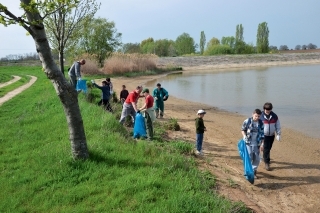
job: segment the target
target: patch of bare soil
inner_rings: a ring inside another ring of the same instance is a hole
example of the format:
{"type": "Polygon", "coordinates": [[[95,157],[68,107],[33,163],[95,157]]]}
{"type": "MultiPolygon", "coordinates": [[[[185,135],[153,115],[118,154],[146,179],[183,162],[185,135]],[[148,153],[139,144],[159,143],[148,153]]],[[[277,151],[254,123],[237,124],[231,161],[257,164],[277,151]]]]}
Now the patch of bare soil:
{"type": "MultiPolygon", "coordinates": [[[[320,164],[320,139],[309,137],[300,132],[295,131],[282,126],[282,142],[275,141],[271,153],[271,171],[265,171],[263,161],[259,166],[257,175],[258,177],[253,185],[248,182],[243,175],[243,165],[237,150],[237,143],[241,136],[241,125],[246,117],[241,115],[220,110],[214,107],[179,99],[171,96],[165,103],[165,120],[172,117],[177,119],[182,131],[173,132],[169,132],[169,138],[181,139],[195,143],[195,127],[194,120],[197,116],[196,111],[201,108],[207,111],[204,121],[208,131],[205,132],[204,143],[204,157],[197,157],[198,165],[200,169],[209,170],[213,175],[217,177],[218,183],[217,190],[219,194],[235,201],[242,201],[255,212],[266,212],[270,213],[279,212],[320,212],[320,164]]],[[[147,81],[161,77],[159,76],[146,76],[135,78],[118,78],[112,79],[115,91],[119,94],[122,85],[125,84],[130,92],[138,85],[144,85],[147,81]]],[[[308,60],[311,64],[313,60],[319,61],[319,53],[315,59],[308,60]]],[[[221,57],[220,61],[229,59],[221,57]]],[[[197,64],[203,63],[197,60],[197,64]]],[[[138,103],[142,105],[142,99],[138,103]]],[[[274,111],[277,112],[276,104],[274,111]]],[[[224,68],[228,68],[227,63],[224,68]]],[[[192,65],[195,69],[197,65],[192,65]]],[[[204,60],[203,64],[207,64],[204,60]]],[[[278,115],[281,120],[281,115],[278,115]]]]}
{"type": "Polygon", "coordinates": [[[20,80],[22,78],[19,76],[13,76],[13,79],[9,81],[4,83],[0,83],[0,88],[4,87],[13,83],[15,83],[15,82],[20,80]]]}
{"type": "Polygon", "coordinates": [[[4,96],[0,98],[0,106],[5,102],[9,100],[22,92],[31,86],[37,79],[38,78],[34,76],[30,76],[31,78],[31,79],[28,83],[17,88],[9,92],[4,96]]]}

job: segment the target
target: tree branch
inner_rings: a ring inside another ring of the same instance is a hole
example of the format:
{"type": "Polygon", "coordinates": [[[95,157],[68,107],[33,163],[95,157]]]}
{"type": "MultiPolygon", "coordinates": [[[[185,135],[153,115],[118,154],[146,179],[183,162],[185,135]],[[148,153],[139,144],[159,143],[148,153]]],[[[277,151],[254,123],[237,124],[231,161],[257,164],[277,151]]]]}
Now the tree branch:
{"type": "Polygon", "coordinates": [[[42,18],[42,20],[48,16],[55,13],[59,10],[63,8],[63,7],[68,5],[64,4],[62,5],[55,10],[49,13],[45,14],[42,18]]]}

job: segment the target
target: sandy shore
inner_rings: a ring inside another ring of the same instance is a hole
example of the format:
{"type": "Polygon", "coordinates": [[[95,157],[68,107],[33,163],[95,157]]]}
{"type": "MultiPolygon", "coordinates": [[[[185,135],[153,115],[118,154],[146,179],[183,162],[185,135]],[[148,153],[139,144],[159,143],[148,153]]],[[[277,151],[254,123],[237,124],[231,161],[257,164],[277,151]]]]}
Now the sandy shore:
{"type": "MultiPolygon", "coordinates": [[[[320,139],[312,138],[282,126],[282,142],[275,141],[271,154],[271,171],[266,171],[262,162],[258,170],[258,177],[253,185],[246,181],[243,175],[243,167],[237,149],[237,142],[241,137],[240,128],[243,120],[247,117],[225,111],[209,106],[184,100],[171,96],[165,104],[165,120],[171,117],[177,119],[181,127],[181,131],[169,132],[169,137],[186,140],[194,144],[195,134],[194,120],[198,109],[206,109],[207,113],[204,118],[207,129],[204,140],[204,156],[196,158],[200,169],[208,170],[217,177],[218,183],[217,192],[233,200],[240,200],[257,212],[320,212],[320,205],[318,201],[320,194],[320,147],[319,149],[320,139]]],[[[215,68],[247,67],[262,66],[272,66],[320,63],[320,53],[300,54],[278,55],[266,56],[263,60],[263,56],[256,55],[249,59],[250,63],[245,58],[250,56],[227,56],[211,57],[164,58],[159,60],[159,66],[177,65],[189,70],[215,68]]],[[[129,91],[133,90],[137,85],[143,85],[149,81],[159,78],[161,76],[146,76],[135,78],[112,78],[115,91],[118,95],[122,84],[126,85],[129,91]]],[[[143,101],[139,101],[140,106],[143,101]]],[[[276,104],[274,110],[276,111],[276,104]]]]}

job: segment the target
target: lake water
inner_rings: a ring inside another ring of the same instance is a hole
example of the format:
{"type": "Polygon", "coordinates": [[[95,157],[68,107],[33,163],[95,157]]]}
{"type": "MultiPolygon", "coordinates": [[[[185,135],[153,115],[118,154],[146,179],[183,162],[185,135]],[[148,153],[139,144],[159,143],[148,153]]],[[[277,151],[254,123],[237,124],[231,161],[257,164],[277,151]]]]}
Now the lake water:
{"type": "MultiPolygon", "coordinates": [[[[320,97],[319,93],[320,89],[320,65],[308,65],[306,66],[288,66],[259,68],[255,69],[219,71],[215,70],[203,71],[185,72],[181,74],[173,74],[157,80],[168,91],[170,95],[187,100],[204,103],[213,106],[232,112],[236,112],[249,117],[255,108],[262,109],[264,102],[271,102],[274,106],[273,110],[279,117],[282,126],[291,128],[307,134],[313,137],[320,138],[320,97]]],[[[157,82],[151,82],[147,85],[153,87],[157,82]]]]}

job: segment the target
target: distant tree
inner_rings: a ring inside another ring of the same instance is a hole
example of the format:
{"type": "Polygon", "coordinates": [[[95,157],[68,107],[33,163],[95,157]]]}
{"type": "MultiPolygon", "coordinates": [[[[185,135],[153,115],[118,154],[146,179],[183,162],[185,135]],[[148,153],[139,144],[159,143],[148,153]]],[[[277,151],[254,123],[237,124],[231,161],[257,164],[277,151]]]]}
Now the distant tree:
{"type": "Polygon", "coordinates": [[[140,53],[141,51],[140,47],[140,43],[125,43],[127,44],[123,44],[121,48],[121,52],[126,53],[130,53],[128,54],[135,53],[140,53]]]}
{"type": "Polygon", "coordinates": [[[43,21],[45,26],[48,39],[52,49],[56,49],[59,53],[59,59],[61,72],[64,73],[64,57],[65,50],[72,51],[73,47],[75,47],[78,40],[82,33],[86,21],[92,19],[97,10],[100,8],[100,4],[99,4],[94,0],[73,0],[63,1],[51,0],[43,1],[44,6],[39,8],[43,17],[47,17],[43,21]],[[48,8],[56,8],[56,10],[51,11],[51,13],[47,12],[48,8]]]}
{"type": "Polygon", "coordinates": [[[203,55],[205,47],[206,41],[206,37],[203,30],[202,32],[201,30],[200,41],[200,54],[203,55]]]}
{"type": "Polygon", "coordinates": [[[154,43],[154,50],[155,48],[154,54],[155,54],[161,57],[169,56],[169,47],[172,45],[174,45],[174,41],[173,40],[163,39],[159,39],[161,40],[156,40],[154,43]]]}
{"type": "Polygon", "coordinates": [[[269,30],[266,22],[263,22],[258,25],[257,35],[256,48],[257,53],[268,53],[269,51],[269,30]]]}
{"type": "Polygon", "coordinates": [[[304,50],[308,49],[307,48],[307,45],[302,45],[301,49],[304,50]]]}
{"type": "Polygon", "coordinates": [[[234,36],[231,36],[227,37],[222,37],[221,42],[222,45],[227,45],[232,49],[234,49],[235,43],[235,38],[234,36]]]}
{"type": "Polygon", "coordinates": [[[177,37],[177,38],[175,42],[175,47],[178,55],[181,55],[195,53],[196,45],[193,38],[187,33],[184,33],[177,37]]]}
{"type": "Polygon", "coordinates": [[[296,45],[295,50],[301,50],[301,45],[296,45]]]}
{"type": "Polygon", "coordinates": [[[117,47],[121,45],[121,33],[118,33],[115,27],[115,23],[104,18],[93,18],[87,25],[91,27],[85,27],[82,32],[82,36],[80,38],[79,44],[81,50],[94,56],[101,67],[104,65],[104,60],[110,56],[116,49],[117,47]]]}
{"type": "Polygon", "coordinates": [[[220,45],[220,40],[214,37],[212,38],[211,38],[209,42],[207,44],[207,48],[212,47],[210,46],[220,45]]]}
{"type": "MultiPolygon", "coordinates": [[[[43,1],[25,0],[21,0],[20,6],[24,10],[24,14],[21,16],[17,16],[7,9],[8,8],[0,3],[0,23],[6,26],[12,24],[17,24],[25,29],[33,38],[43,69],[44,73],[50,80],[63,107],[69,131],[69,137],[71,144],[71,148],[72,154],[75,159],[87,159],[89,156],[85,131],[78,101],[78,94],[72,85],[70,85],[54,61],[46,34],[45,27],[42,21],[47,18],[49,14],[60,9],[57,5],[46,5],[43,1]],[[40,8],[47,11],[47,15],[41,16],[38,8],[40,8]]],[[[51,130],[48,127],[48,132],[51,130]]],[[[50,128],[55,128],[54,126],[50,128]]]]}
{"type": "Polygon", "coordinates": [[[140,46],[140,50],[141,48],[142,53],[146,54],[153,53],[155,52],[154,41],[154,39],[150,37],[151,38],[146,39],[142,41],[141,40],[140,46]]]}
{"type": "Polygon", "coordinates": [[[280,46],[279,50],[284,51],[285,50],[289,50],[288,46],[286,45],[280,45],[280,46]]]}
{"type": "Polygon", "coordinates": [[[269,50],[278,50],[278,47],[276,46],[269,46],[269,50]]]}
{"type": "Polygon", "coordinates": [[[177,55],[177,53],[175,47],[174,41],[172,44],[171,43],[168,49],[168,56],[172,56],[170,57],[175,56],[177,55]]]}
{"type": "Polygon", "coordinates": [[[235,53],[237,54],[241,54],[243,51],[245,47],[245,44],[243,34],[244,29],[243,28],[242,24],[238,24],[236,27],[235,45],[235,53]]]}
{"type": "Polygon", "coordinates": [[[307,47],[309,49],[317,49],[317,46],[311,43],[309,43],[307,47]]]}

